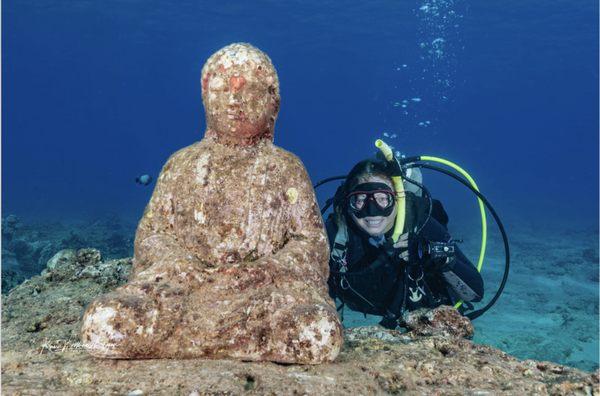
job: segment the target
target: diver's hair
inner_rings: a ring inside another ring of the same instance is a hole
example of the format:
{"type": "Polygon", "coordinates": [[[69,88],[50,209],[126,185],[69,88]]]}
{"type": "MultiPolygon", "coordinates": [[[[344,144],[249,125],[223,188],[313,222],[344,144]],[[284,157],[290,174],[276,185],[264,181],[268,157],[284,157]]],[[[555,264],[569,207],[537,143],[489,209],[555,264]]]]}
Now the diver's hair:
{"type": "Polygon", "coordinates": [[[360,184],[361,180],[371,176],[377,176],[391,180],[391,176],[390,169],[385,162],[378,159],[367,159],[359,162],[353,167],[347,176],[345,182],[340,187],[336,193],[336,196],[334,200],[334,207],[335,219],[339,228],[340,222],[344,221],[342,214],[345,212],[345,198],[352,190],[356,185],[360,184]]]}
{"type": "Polygon", "coordinates": [[[361,180],[371,176],[377,176],[392,180],[388,165],[386,163],[376,159],[366,159],[356,164],[351,170],[347,176],[345,184],[345,193],[348,194],[356,185],[360,184],[361,180]]]}

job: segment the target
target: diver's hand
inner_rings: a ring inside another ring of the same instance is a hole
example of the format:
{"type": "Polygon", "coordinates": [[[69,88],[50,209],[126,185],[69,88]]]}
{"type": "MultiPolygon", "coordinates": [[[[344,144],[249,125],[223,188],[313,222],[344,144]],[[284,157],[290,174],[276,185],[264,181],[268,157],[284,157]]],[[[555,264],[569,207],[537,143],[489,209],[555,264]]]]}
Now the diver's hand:
{"type": "Polygon", "coordinates": [[[394,244],[391,238],[388,239],[384,247],[388,255],[393,261],[398,263],[402,261],[405,262],[410,262],[411,256],[409,246],[414,237],[414,234],[408,232],[401,235],[398,239],[394,244]]]}
{"type": "Polygon", "coordinates": [[[410,237],[410,233],[406,232],[408,233],[401,234],[397,241],[397,242],[393,244],[393,246],[396,250],[400,252],[397,257],[402,260],[409,262],[410,256],[409,249],[408,249],[410,237]]]}

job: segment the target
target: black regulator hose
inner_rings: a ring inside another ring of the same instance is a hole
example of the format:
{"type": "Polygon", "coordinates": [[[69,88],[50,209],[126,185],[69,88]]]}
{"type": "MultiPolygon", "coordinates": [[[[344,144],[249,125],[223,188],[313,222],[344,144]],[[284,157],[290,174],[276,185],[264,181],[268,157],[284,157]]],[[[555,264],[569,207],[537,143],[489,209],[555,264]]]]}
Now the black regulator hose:
{"type": "Polygon", "coordinates": [[[465,314],[465,316],[472,320],[480,316],[493,306],[502,293],[508,278],[510,266],[510,252],[508,238],[501,220],[492,206],[485,196],[478,191],[465,180],[453,173],[443,168],[428,164],[418,163],[413,163],[405,165],[406,168],[411,168],[415,167],[429,169],[445,174],[453,178],[471,190],[485,205],[492,215],[501,233],[504,245],[505,255],[505,271],[499,288],[494,296],[487,305],[480,309],[465,314]]]}

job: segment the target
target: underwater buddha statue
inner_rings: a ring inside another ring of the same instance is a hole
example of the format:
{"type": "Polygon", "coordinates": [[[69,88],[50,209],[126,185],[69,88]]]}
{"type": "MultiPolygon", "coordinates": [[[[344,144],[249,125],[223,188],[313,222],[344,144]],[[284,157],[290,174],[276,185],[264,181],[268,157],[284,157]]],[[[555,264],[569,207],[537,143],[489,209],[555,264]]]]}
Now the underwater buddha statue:
{"type": "Polygon", "coordinates": [[[280,104],[278,76],[268,56],[250,44],[236,43],[223,48],[211,56],[202,69],[201,82],[207,129],[202,140],[174,153],[163,167],[152,196],[137,229],[132,273],[128,283],[92,302],[85,312],[81,336],[88,351],[95,357],[121,359],[148,358],[228,358],[240,360],[311,364],[334,361],[343,343],[342,327],[327,289],[329,247],[311,182],[301,161],[294,155],[273,144],[274,127],[280,104]]]}

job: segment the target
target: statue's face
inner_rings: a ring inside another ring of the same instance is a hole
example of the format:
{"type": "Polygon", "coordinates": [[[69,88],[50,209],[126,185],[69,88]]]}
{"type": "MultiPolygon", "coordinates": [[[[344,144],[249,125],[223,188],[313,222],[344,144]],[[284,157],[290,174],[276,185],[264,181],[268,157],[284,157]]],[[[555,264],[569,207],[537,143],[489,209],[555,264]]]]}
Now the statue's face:
{"type": "Polygon", "coordinates": [[[258,49],[246,44],[233,44],[220,50],[209,58],[202,71],[202,95],[206,113],[208,130],[224,142],[249,145],[263,138],[272,139],[275,121],[279,107],[279,91],[277,75],[268,57],[258,49]]]}

